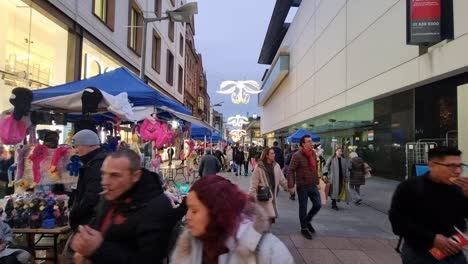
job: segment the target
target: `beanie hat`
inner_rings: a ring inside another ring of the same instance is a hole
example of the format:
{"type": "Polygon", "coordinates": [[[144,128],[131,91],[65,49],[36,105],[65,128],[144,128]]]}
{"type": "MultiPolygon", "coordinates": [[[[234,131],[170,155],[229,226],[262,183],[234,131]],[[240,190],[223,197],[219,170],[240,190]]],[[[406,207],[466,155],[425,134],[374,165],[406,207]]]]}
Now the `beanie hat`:
{"type": "Polygon", "coordinates": [[[73,136],[72,140],[72,144],[77,145],[84,145],[89,146],[100,145],[101,143],[99,138],[97,134],[94,132],[90,130],[85,129],[80,131],[73,136]]]}

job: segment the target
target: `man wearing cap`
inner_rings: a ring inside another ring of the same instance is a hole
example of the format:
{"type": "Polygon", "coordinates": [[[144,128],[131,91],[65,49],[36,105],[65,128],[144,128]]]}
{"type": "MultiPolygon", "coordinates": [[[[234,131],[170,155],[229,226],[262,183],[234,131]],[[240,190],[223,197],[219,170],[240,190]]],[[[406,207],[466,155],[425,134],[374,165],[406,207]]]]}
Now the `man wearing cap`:
{"type": "Polygon", "coordinates": [[[73,146],[82,163],[82,166],[80,170],[75,198],[71,210],[69,219],[70,225],[73,231],[77,231],[79,225],[86,225],[91,221],[95,207],[98,203],[100,198],[99,194],[102,190],[101,183],[101,168],[107,154],[100,146],[100,140],[97,134],[90,130],[85,129],[80,131],[73,136],[72,141],[73,146]]]}

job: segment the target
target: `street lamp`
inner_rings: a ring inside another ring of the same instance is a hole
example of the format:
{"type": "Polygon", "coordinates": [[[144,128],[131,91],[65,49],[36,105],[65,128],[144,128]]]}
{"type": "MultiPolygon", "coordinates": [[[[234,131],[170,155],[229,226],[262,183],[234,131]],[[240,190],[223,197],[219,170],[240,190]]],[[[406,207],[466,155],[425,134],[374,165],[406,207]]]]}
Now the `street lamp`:
{"type": "Polygon", "coordinates": [[[145,18],[143,15],[143,33],[142,50],[140,72],[140,79],[144,81],[145,74],[146,52],[147,24],[152,22],[159,21],[168,20],[174,22],[183,22],[190,23],[193,15],[198,14],[198,7],[197,2],[192,2],[183,5],[177,9],[173,10],[166,11],[166,16],[162,17],[152,18],[145,18]]]}

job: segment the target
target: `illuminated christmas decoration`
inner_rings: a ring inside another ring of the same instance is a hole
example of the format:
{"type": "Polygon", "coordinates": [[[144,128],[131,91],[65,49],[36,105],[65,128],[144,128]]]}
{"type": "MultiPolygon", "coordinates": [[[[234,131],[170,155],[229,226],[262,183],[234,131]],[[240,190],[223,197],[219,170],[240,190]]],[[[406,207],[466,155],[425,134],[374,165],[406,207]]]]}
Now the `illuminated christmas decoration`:
{"type": "Polygon", "coordinates": [[[217,92],[223,94],[231,94],[231,99],[234,104],[248,104],[250,100],[250,94],[257,94],[262,91],[260,86],[258,82],[251,80],[247,80],[245,81],[225,81],[221,83],[220,88],[217,92]]]}
{"type": "Polygon", "coordinates": [[[236,116],[230,117],[227,120],[227,124],[236,127],[241,127],[245,124],[248,124],[248,118],[243,116],[237,115],[236,116]]]}
{"type": "Polygon", "coordinates": [[[236,136],[241,137],[246,135],[246,133],[247,135],[246,130],[240,129],[236,129],[231,131],[230,130],[230,135],[232,136],[236,136]]]}

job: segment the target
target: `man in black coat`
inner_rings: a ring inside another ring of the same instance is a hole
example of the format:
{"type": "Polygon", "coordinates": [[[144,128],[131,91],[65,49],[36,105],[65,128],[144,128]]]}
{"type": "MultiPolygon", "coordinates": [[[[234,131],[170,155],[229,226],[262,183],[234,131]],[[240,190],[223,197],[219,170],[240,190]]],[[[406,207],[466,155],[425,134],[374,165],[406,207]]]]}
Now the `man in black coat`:
{"type": "Polygon", "coordinates": [[[131,150],[120,150],[109,155],[104,162],[102,169],[102,184],[104,191],[103,198],[97,208],[97,213],[96,217],[90,226],[80,226],[79,231],[72,240],[72,248],[76,251],[75,258],[75,263],[85,263],[88,259],[93,263],[106,264],[161,263],[167,255],[167,249],[171,232],[175,224],[183,215],[185,211],[180,212],[172,207],[171,203],[164,193],[157,174],[153,173],[141,168],[139,155],[131,150]]]}
{"type": "Polygon", "coordinates": [[[91,220],[93,216],[95,208],[99,200],[99,194],[102,190],[101,185],[101,167],[106,156],[105,150],[100,147],[100,140],[96,133],[90,130],[81,130],[73,136],[72,143],[83,165],[80,171],[77,186],[74,197],[69,219],[70,225],[73,231],[77,231],[78,225],[88,224],[91,220]]]}
{"type": "Polygon", "coordinates": [[[281,169],[283,169],[285,161],[284,156],[283,150],[279,147],[279,144],[276,140],[273,144],[273,149],[275,153],[275,162],[277,162],[280,166],[281,169]]]}
{"type": "Polygon", "coordinates": [[[404,264],[421,264],[454,263],[466,264],[467,262],[461,246],[454,242],[449,238],[457,233],[457,229],[465,233],[467,228],[466,221],[468,214],[468,178],[461,178],[463,167],[460,150],[444,147],[439,147],[428,151],[430,172],[425,175],[411,179],[400,184],[394,194],[389,215],[394,233],[402,237],[404,242],[401,255],[404,264]],[[429,251],[445,254],[443,261],[437,260],[429,251]]]}

